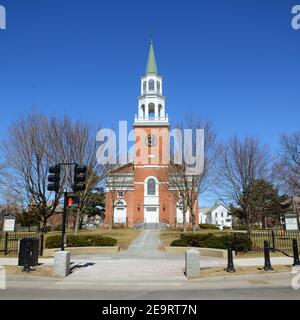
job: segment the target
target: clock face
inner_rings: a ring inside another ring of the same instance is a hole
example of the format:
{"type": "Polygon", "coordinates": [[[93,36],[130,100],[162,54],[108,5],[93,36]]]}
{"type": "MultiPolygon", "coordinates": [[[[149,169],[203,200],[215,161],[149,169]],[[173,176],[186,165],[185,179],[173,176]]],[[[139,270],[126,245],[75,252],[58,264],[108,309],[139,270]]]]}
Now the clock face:
{"type": "Polygon", "coordinates": [[[152,147],[157,145],[157,137],[154,135],[150,134],[146,137],[145,142],[145,143],[148,147],[152,147]]]}

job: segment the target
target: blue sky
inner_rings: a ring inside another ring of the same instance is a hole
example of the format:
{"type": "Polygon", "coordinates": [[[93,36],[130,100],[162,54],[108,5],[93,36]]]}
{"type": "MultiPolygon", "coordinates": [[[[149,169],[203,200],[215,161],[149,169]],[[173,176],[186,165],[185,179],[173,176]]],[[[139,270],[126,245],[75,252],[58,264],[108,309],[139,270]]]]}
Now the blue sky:
{"type": "Polygon", "coordinates": [[[299,130],[300,108],[299,84],[300,64],[300,31],[291,29],[292,5],[300,4],[300,0],[175,0],[128,1],[76,0],[0,0],[7,10],[7,31],[0,31],[0,135],[4,134],[9,123],[21,114],[34,110],[60,115],[66,113],[75,118],[85,119],[97,126],[109,127],[116,126],[119,120],[128,120],[131,124],[137,109],[137,99],[140,87],[140,76],[145,70],[149,47],[150,29],[153,30],[156,54],[159,72],[164,76],[164,92],[167,98],[167,111],[173,125],[187,114],[196,114],[212,121],[221,141],[236,133],[242,137],[248,135],[258,136],[276,151],[280,134],[299,130]]]}

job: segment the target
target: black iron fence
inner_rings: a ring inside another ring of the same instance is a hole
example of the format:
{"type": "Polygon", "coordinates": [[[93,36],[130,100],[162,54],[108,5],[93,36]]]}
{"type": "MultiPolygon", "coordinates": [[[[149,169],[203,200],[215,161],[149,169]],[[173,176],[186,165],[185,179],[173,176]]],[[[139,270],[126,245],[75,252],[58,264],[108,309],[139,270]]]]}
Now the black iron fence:
{"type": "Polygon", "coordinates": [[[39,239],[39,252],[41,256],[43,255],[44,241],[44,235],[39,233],[32,233],[10,232],[0,232],[0,255],[14,255],[18,254],[19,246],[19,240],[23,239],[24,238],[30,238],[39,239]]]}
{"type": "Polygon", "coordinates": [[[252,244],[252,250],[258,252],[264,252],[264,242],[265,240],[269,241],[271,250],[274,252],[280,252],[284,253],[288,255],[292,255],[293,251],[293,239],[297,239],[300,246],[300,231],[275,230],[252,230],[254,231],[242,232],[234,233],[235,238],[250,237],[252,244]]]}

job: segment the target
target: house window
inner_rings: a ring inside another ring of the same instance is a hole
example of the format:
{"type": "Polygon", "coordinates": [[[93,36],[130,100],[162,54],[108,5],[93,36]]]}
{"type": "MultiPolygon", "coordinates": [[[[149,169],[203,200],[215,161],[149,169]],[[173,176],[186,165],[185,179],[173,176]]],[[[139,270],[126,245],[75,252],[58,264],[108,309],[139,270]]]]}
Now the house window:
{"type": "Polygon", "coordinates": [[[224,215],[222,211],[221,215],[222,219],[224,215]]]}
{"type": "Polygon", "coordinates": [[[145,94],[146,91],[147,83],[145,80],[143,83],[143,91],[145,94]]]}
{"type": "Polygon", "coordinates": [[[147,183],[147,195],[152,196],[156,195],[156,183],[155,179],[151,178],[150,178],[147,183]]]}

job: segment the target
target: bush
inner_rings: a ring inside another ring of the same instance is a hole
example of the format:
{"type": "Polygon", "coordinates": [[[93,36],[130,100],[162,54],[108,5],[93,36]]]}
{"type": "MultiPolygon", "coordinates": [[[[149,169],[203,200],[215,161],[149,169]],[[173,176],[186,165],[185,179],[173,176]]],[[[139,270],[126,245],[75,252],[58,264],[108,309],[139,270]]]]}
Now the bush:
{"type": "Polygon", "coordinates": [[[62,225],[60,224],[58,225],[56,225],[53,229],[53,231],[62,231],[62,225]]]}
{"type": "MultiPolygon", "coordinates": [[[[101,235],[81,235],[77,236],[73,235],[68,235],[67,238],[67,247],[80,247],[101,246],[114,246],[117,244],[117,240],[113,238],[109,237],[104,237],[101,235]]],[[[50,249],[53,248],[59,248],[61,245],[61,236],[59,235],[54,235],[56,236],[51,236],[47,237],[46,242],[46,248],[50,249]]]]}
{"type": "Polygon", "coordinates": [[[252,250],[252,242],[250,238],[246,235],[235,237],[232,235],[217,236],[212,234],[208,234],[204,235],[200,234],[182,234],[180,239],[174,240],[171,244],[171,246],[194,247],[212,248],[221,249],[227,249],[227,245],[230,240],[234,244],[235,251],[241,251],[246,252],[252,250]]]}
{"type": "Polygon", "coordinates": [[[236,225],[238,226],[234,226],[233,229],[236,230],[248,230],[248,229],[247,225],[236,225]]]}
{"type": "Polygon", "coordinates": [[[223,226],[223,230],[229,230],[233,228],[227,226],[223,226]]]}
{"type": "Polygon", "coordinates": [[[199,227],[202,229],[206,229],[219,230],[219,227],[215,225],[211,224],[199,224],[199,227]]]}

